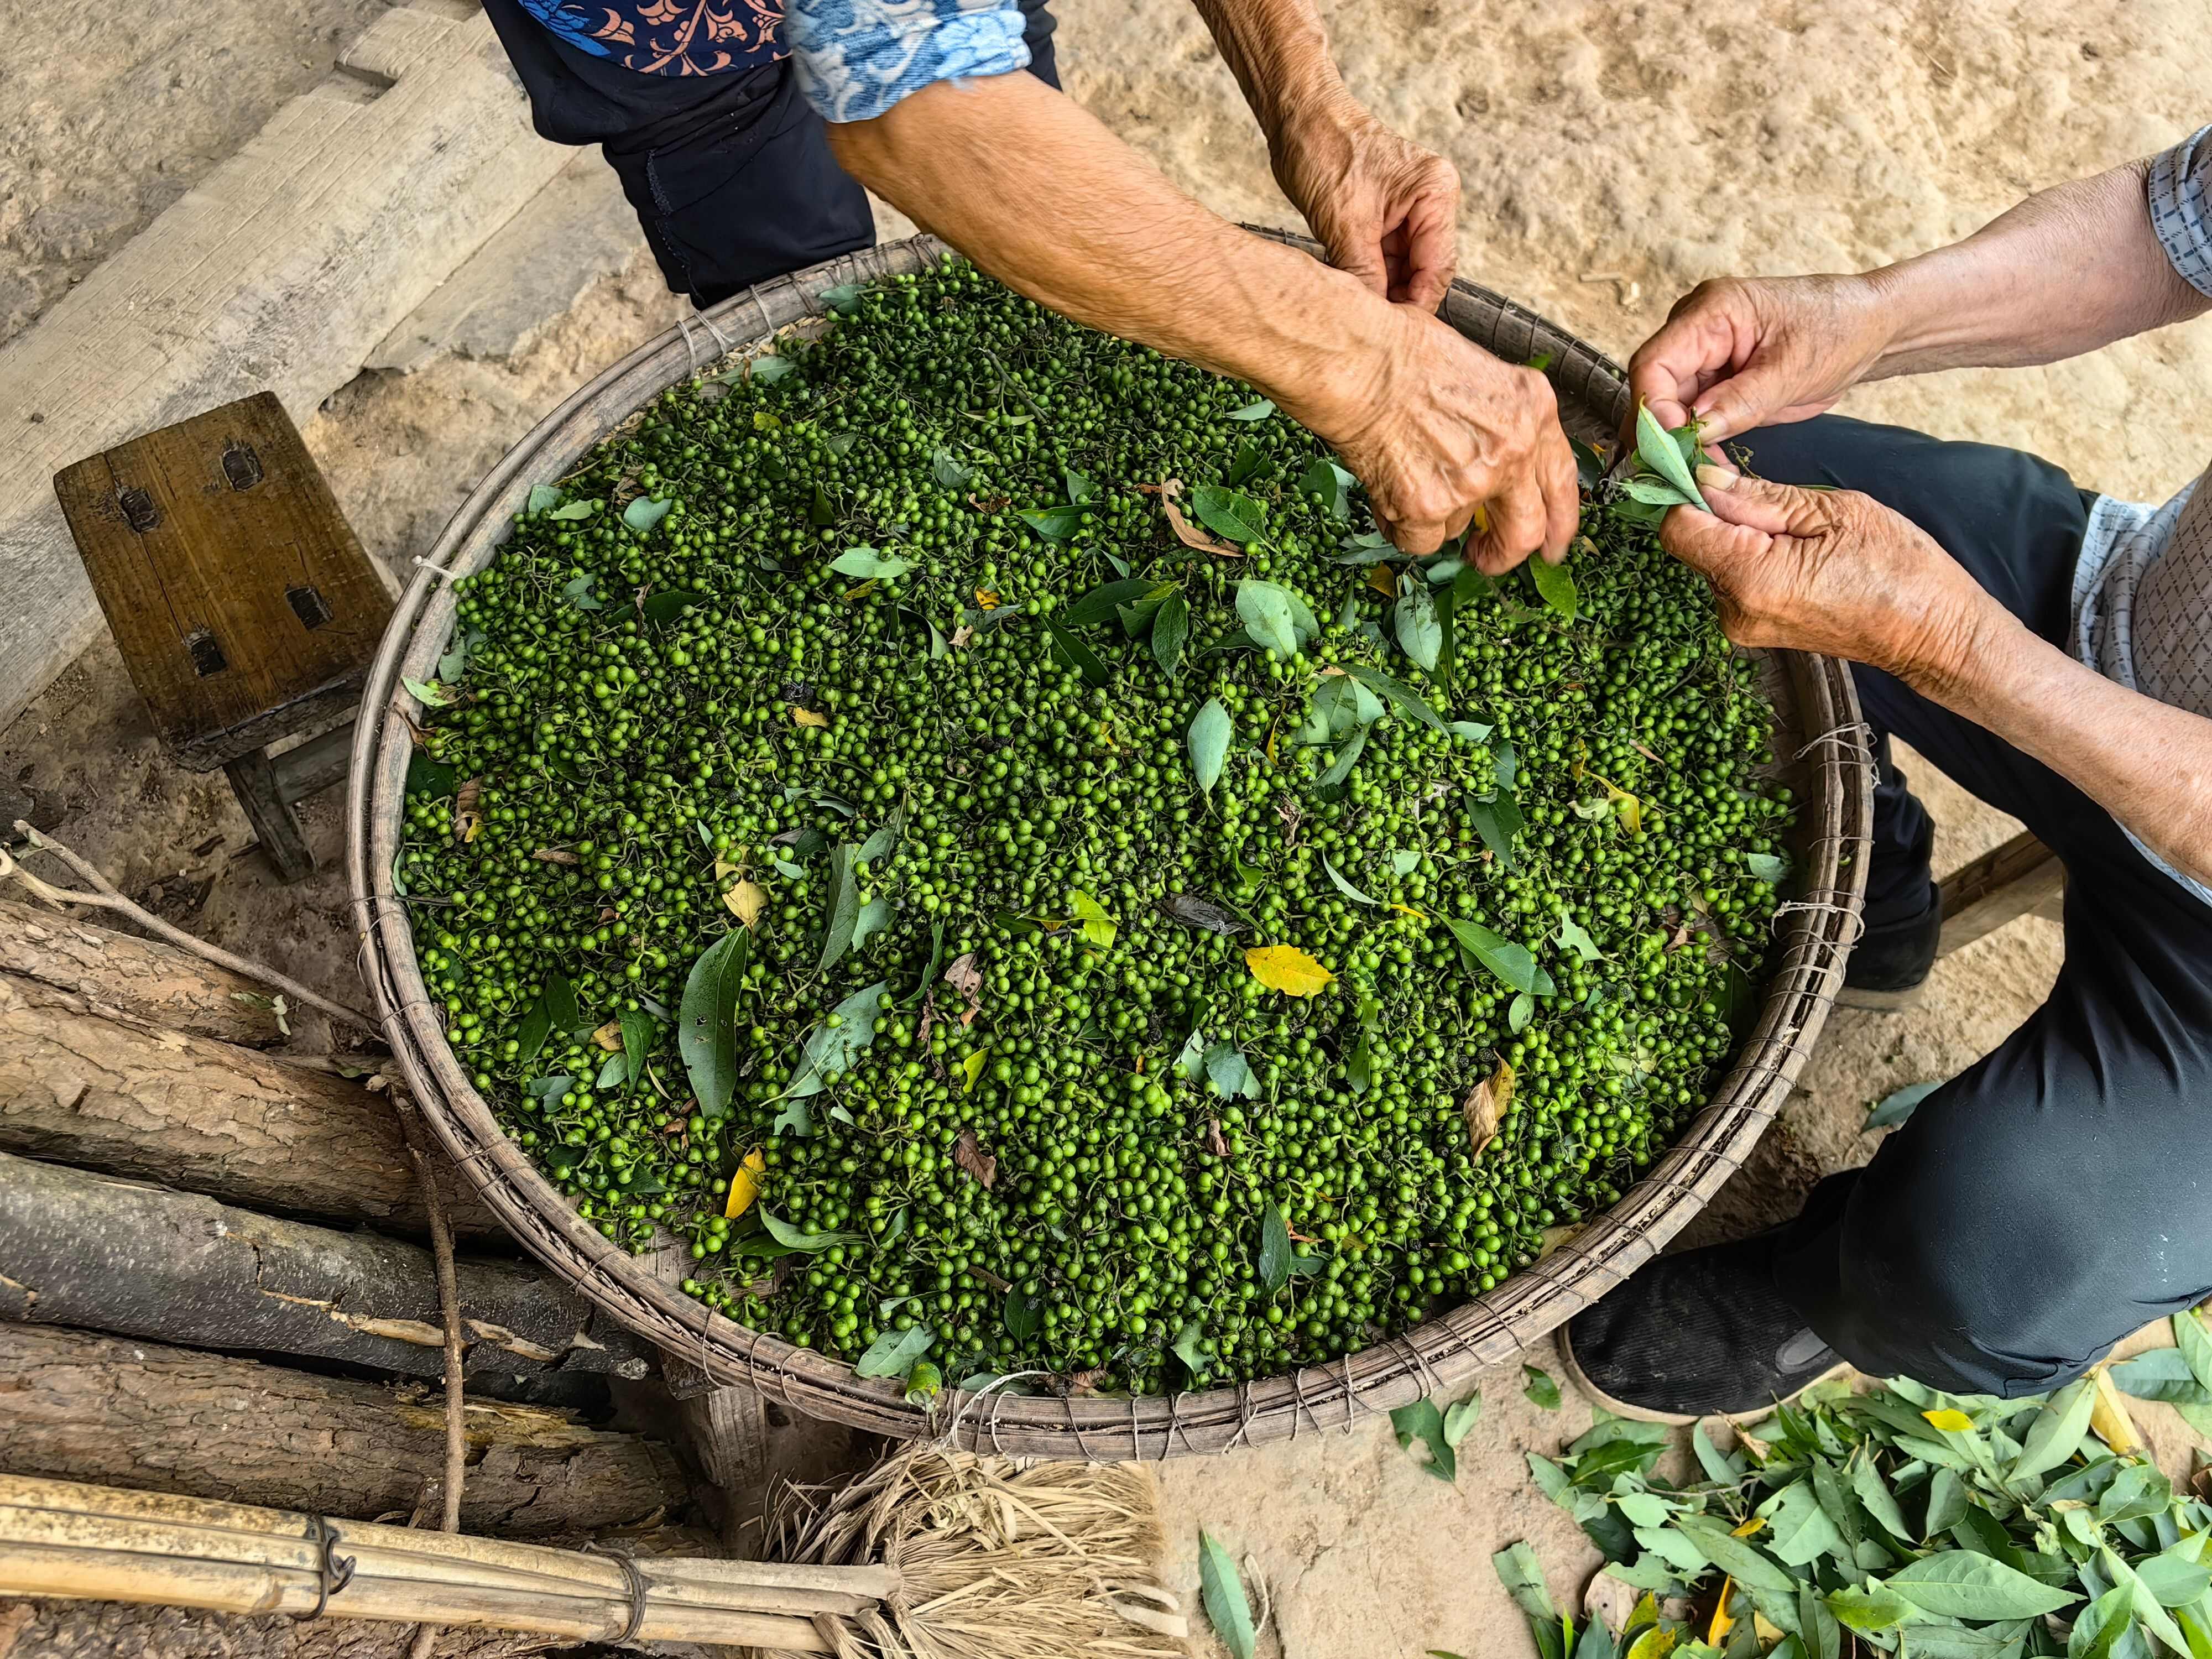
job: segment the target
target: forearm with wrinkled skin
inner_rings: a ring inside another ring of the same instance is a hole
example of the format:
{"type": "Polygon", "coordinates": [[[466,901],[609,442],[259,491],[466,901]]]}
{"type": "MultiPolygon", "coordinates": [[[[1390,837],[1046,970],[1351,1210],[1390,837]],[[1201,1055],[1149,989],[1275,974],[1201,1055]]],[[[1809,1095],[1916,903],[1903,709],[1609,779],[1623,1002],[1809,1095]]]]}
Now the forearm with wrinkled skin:
{"type": "Polygon", "coordinates": [[[1237,79],[1273,152],[1279,152],[1298,128],[1316,119],[1339,120],[1365,114],[1346,89],[1331,58],[1326,31],[1312,0],[1194,0],[1224,59],[1237,79]]]}
{"type": "Polygon", "coordinates": [[[2041,191],[1960,242],[1867,274],[1871,304],[1887,319],[1890,337],[1867,380],[1966,367],[2021,367],[2056,362],[2212,310],[2212,301],[2181,278],[2154,231],[2146,204],[2147,163],[2139,161],[2041,191]]]}
{"type": "Polygon", "coordinates": [[[2212,887],[2212,720],[2121,687],[2036,635],[1991,599],[1942,666],[1905,675],[1916,690],[2014,745],[2064,776],[2179,871],[2212,887]]]}
{"type": "Polygon", "coordinates": [[[925,88],[872,121],[829,126],[832,150],[847,171],[1002,281],[1048,307],[1090,325],[1255,384],[1300,422],[1325,433],[1372,401],[1399,328],[1389,305],[1350,277],[1294,251],[1243,233],[1182,195],[1155,167],[1073,101],[1027,75],[925,88]]]}

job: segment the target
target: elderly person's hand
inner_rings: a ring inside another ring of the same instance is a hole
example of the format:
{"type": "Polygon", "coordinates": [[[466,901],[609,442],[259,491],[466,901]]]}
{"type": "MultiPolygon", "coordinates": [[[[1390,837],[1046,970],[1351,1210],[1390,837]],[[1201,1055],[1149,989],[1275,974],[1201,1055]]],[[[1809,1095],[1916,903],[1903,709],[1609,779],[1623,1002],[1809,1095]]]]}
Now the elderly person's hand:
{"type": "Polygon", "coordinates": [[[1937,696],[1972,663],[1991,625],[2010,620],[1964,568],[1918,526],[1869,497],[1855,492],[1810,490],[1748,478],[1706,465],[1698,475],[1711,511],[1678,507],[1668,514],[1660,533],[1667,550],[1707,577],[1717,596],[1723,631],[1740,645],[1795,649],[1837,656],[1884,670],[1937,696]]]}
{"type": "Polygon", "coordinates": [[[1455,267],[1455,219],[1460,194],[1459,175],[1448,160],[1392,132],[1354,100],[1342,95],[1321,110],[1287,118],[1270,135],[1271,158],[1276,180],[1326,247],[1330,262],[1389,300],[1433,312],[1443,299],[1455,267]]]}
{"type": "Polygon", "coordinates": [[[1314,399],[1291,398],[1291,412],[1333,444],[1365,488],[1378,522],[1399,548],[1416,555],[1431,552],[1452,538],[1468,532],[1467,554],[1487,574],[1500,574],[1539,552],[1554,563],[1563,556],[1579,522],[1579,477],[1549,383],[1540,372],[1505,362],[1475,346],[1439,319],[1412,307],[1374,307],[1389,336],[1371,356],[1346,361],[1346,380],[1314,399]]]}
{"type": "Polygon", "coordinates": [[[1874,369],[1892,342],[1893,311],[1883,303],[1878,281],[1863,276],[1817,276],[1789,278],[1730,279],[1704,282],[1675,304],[1668,320],[1632,356],[1628,370],[1632,392],[1670,430],[1698,418],[1709,443],[1739,435],[1765,424],[1801,421],[1826,410],[1844,392],[1874,369]]]}

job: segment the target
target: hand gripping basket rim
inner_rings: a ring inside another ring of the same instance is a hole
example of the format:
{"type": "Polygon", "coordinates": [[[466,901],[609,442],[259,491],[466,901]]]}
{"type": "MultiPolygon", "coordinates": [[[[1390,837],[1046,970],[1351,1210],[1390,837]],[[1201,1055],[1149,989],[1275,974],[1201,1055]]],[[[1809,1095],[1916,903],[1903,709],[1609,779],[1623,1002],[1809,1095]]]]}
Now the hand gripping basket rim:
{"type": "MultiPolygon", "coordinates": [[[[935,1433],[965,1445],[1018,1454],[1102,1459],[1161,1458],[1341,1428],[1425,1395],[1461,1389],[1481,1370],[1512,1359],[1654,1255],[1740,1166],[1789,1092],[1825,1019],[1859,923],[1872,803],[1871,762],[1848,668],[1830,658],[1774,653],[1765,669],[1783,716],[1777,758],[1800,785],[1802,894],[1777,917],[1778,951],[1756,1024],[1717,1093],[1680,1141],[1615,1205],[1545,1260],[1458,1308],[1358,1353],[1265,1381],[1176,1395],[1129,1399],[945,1391],[931,1411],[906,1405],[895,1384],[858,1378],[847,1364],[738,1324],[681,1292],[688,1250],[634,1257],[602,1237],[507,1139],[452,1054],[418,968],[405,908],[392,887],[411,740],[402,676],[427,679],[452,628],[453,601],[447,578],[478,569],[492,557],[532,484],[561,477],[601,438],[669,385],[822,313],[821,294],[835,285],[917,270],[945,250],[933,238],[922,237],[837,259],[748,291],[645,344],[576,392],[515,446],[473,490],[405,590],[368,677],[349,768],[347,862],[364,972],[397,1060],[441,1142],[523,1245],[615,1318],[723,1383],[749,1386],[797,1411],[895,1437],[935,1433]]],[[[1448,322],[1510,362],[1551,354],[1546,371],[1570,420],[1591,434],[1617,431],[1630,404],[1622,371],[1602,354],[1502,296],[1459,281],[1443,307],[1448,322]]],[[[1278,232],[1260,233],[1312,252],[1313,244],[1278,232]]]]}

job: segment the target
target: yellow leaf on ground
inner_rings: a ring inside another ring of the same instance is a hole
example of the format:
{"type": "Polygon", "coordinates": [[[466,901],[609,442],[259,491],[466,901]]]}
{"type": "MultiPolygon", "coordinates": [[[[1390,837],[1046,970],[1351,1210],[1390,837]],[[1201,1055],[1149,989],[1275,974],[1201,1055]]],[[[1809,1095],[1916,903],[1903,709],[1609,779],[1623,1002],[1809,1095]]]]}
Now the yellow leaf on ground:
{"type": "Polygon", "coordinates": [[[828,715],[819,712],[791,705],[790,712],[794,721],[798,726],[804,727],[826,728],[831,724],[828,715]]]}
{"type": "Polygon", "coordinates": [[[2126,1455],[2138,1449],[2142,1441],[2123,1399],[2109,1376],[2106,1366],[2101,1364],[2094,1369],[2095,1401],[2091,1417],[2091,1428],[2116,1455],[2126,1455]]]}
{"type": "Polygon", "coordinates": [[[748,930],[754,927],[767,902],[768,896],[763,888],[749,879],[740,879],[724,894],[724,904],[748,930]]]}
{"type": "Polygon", "coordinates": [[[1723,1647],[1726,1638],[1737,1622],[1729,1611],[1735,1585],[1732,1578],[1725,1577],[1715,1606],[1706,1638],[1707,1644],[1716,1648],[1723,1647]]]}
{"type": "Polygon", "coordinates": [[[963,1075],[963,1094],[972,1093],[979,1080],[987,1058],[987,1051],[979,1048],[961,1061],[961,1070],[963,1075]]]}
{"type": "Polygon", "coordinates": [[[1965,1413],[1954,1409],[1946,1408],[1923,1412],[1922,1415],[1932,1426],[1941,1431],[1954,1432],[1971,1432],[1974,1426],[1972,1419],[1965,1413]]]}
{"type": "Polygon", "coordinates": [[[726,1218],[735,1218],[740,1216],[756,1201],[760,1191],[760,1177],[765,1173],[763,1153],[757,1148],[749,1152],[732,1177],[725,1212],[726,1218]]]}
{"type": "Polygon", "coordinates": [[[1312,997],[1334,981],[1335,975],[1309,953],[1291,945],[1279,945],[1249,949],[1245,952],[1248,967],[1266,988],[1292,996],[1312,997]]]}
{"type": "Polygon", "coordinates": [[[620,1052],[623,1046],[620,1021],[609,1021],[592,1032],[592,1039],[600,1048],[611,1052],[620,1052]]]}
{"type": "Polygon", "coordinates": [[[1478,1160],[1496,1134],[1500,1120],[1511,1102],[1516,1078],[1511,1064],[1501,1060],[1494,1073],[1474,1085],[1462,1100],[1462,1112],[1470,1138],[1471,1158],[1478,1160]]]}

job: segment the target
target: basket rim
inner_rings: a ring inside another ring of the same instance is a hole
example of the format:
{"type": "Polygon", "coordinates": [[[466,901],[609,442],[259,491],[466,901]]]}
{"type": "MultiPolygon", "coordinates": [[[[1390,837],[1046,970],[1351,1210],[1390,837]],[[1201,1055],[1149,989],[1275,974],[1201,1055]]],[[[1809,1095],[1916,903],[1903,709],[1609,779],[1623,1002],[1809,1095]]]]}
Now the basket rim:
{"type": "MultiPolygon", "coordinates": [[[[367,678],[348,774],[346,862],[363,975],[401,1072],[447,1151],[521,1244],[611,1316],[721,1383],[753,1387],[793,1409],[896,1437],[930,1433],[972,1448],[1085,1458],[1164,1457],[1336,1429],[1465,1382],[1522,1353],[1656,1253],[1742,1163],[1785,1099],[1824,1023],[1858,928],[1872,812],[1871,762],[1847,665],[1808,653],[1771,653],[1805,720],[1797,760],[1813,773],[1805,890],[1780,916],[1775,963],[1756,1024],[1707,1103],[1677,1141],[1613,1205],[1547,1257],[1449,1310],[1357,1352],[1262,1381],[1177,1395],[1079,1398],[945,1390],[933,1408],[907,1406],[894,1386],[859,1378],[849,1364],[739,1324],[681,1292],[666,1251],[636,1258],[598,1233],[507,1137],[453,1054],[415,959],[408,908],[392,887],[414,701],[399,684],[443,647],[453,603],[447,580],[493,557],[530,483],[556,476],[662,390],[822,313],[821,294],[836,285],[918,270],[949,249],[927,234],[834,260],[749,289],[646,342],[574,392],[514,444],[469,494],[404,588],[367,678]]],[[[1630,395],[1617,362],[1504,295],[1459,279],[1442,307],[1446,320],[1509,356],[1552,353],[1546,373],[1562,398],[1619,425],[1630,395]]],[[[1257,234],[1319,256],[1315,243],[1290,233],[1250,227],[1257,234]]]]}

